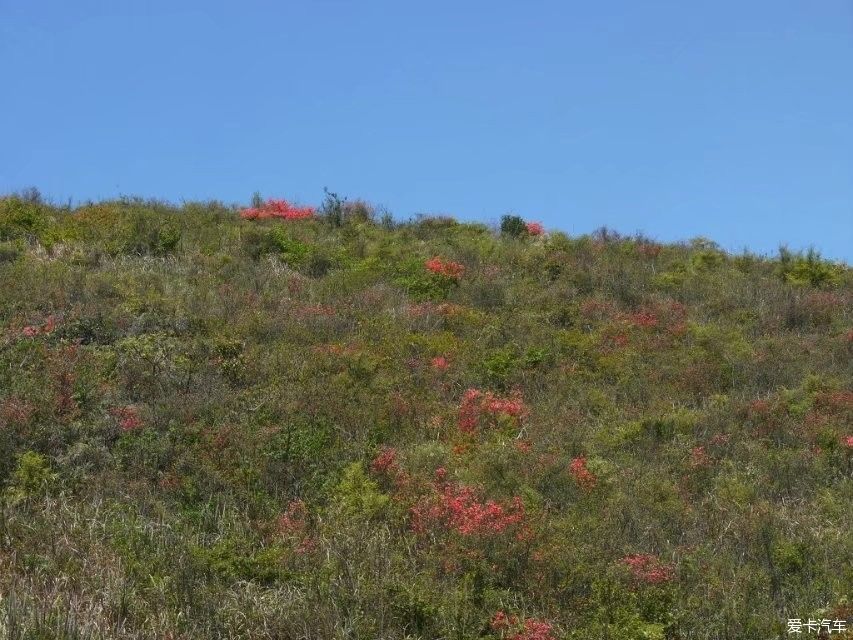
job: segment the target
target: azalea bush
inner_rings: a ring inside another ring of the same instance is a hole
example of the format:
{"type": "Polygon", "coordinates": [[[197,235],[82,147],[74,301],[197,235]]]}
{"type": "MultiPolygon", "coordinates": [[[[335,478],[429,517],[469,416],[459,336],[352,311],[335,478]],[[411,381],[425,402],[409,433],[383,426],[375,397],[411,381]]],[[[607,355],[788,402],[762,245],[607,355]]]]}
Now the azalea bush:
{"type": "Polygon", "coordinates": [[[284,220],[301,220],[313,217],[316,214],[314,208],[309,206],[296,206],[285,200],[268,199],[265,203],[243,209],[240,212],[240,218],[247,220],[260,220],[272,218],[284,220]]]}

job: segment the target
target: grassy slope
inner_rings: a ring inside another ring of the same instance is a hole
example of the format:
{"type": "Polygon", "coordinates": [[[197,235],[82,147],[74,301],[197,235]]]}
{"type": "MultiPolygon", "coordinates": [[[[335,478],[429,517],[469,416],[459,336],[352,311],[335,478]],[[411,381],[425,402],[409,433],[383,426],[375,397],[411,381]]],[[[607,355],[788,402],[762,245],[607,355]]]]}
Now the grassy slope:
{"type": "Polygon", "coordinates": [[[339,226],[323,221],[244,221],[219,204],[166,205],[137,201],[95,203],[70,211],[8,197],[0,205],[0,633],[11,637],[312,638],[765,638],[784,631],[787,617],[850,617],[853,579],[851,422],[853,417],[853,271],[791,254],[774,261],[722,253],[710,242],[662,246],[636,237],[503,236],[484,226],[428,218],[401,225],[373,223],[356,206],[339,226]],[[431,274],[423,263],[436,255],[465,265],[459,279],[431,274]],[[500,610],[518,622],[490,624],[500,610]]]}

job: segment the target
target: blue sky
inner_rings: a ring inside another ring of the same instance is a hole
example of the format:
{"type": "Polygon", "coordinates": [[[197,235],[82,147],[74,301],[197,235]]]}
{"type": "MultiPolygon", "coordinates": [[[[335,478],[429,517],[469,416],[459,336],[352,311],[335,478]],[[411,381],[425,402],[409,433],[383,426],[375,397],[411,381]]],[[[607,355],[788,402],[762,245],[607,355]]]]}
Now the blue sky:
{"type": "Polygon", "coordinates": [[[773,253],[781,242],[797,248],[813,245],[829,257],[853,262],[853,4],[850,0],[658,1],[547,2],[441,1],[181,2],[0,0],[0,192],[36,185],[49,197],[63,201],[126,195],[247,202],[253,192],[318,204],[326,186],[340,194],[384,205],[402,219],[416,213],[444,213],[466,220],[494,221],[509,211],[577,235],[606,225],[625,233],[641,231],[664,242],[706,235],[728,249],[773,253]]]}

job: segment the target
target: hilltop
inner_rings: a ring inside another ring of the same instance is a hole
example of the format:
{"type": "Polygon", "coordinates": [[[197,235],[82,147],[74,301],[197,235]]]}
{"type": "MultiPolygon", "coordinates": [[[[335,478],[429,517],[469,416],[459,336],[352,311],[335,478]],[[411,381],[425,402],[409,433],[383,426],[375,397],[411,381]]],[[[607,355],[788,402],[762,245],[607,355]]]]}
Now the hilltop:
{"type": "Polygon", "coordinates": [[[728,254],[707,239],[667,245],[606,230],[576,238],[509,215],[497,227],[426,216],[402,222],[331,194],[319,210],[258,198],[245,210],[212,202],[174,205],[131,198],[58,208],[32,196],[0,198],[0,636],[14,638],[266,638],[755,639],[785,634],[789,618],[847,621],[853,616],[853,365],[853,268],[782,249],[776,258],[728,254]]]}

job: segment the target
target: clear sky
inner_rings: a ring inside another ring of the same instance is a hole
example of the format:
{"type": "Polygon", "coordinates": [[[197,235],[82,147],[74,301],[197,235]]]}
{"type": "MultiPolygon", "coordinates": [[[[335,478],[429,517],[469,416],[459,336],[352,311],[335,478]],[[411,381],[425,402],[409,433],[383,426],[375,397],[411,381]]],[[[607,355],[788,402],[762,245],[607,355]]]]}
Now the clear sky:
{"type": "Polygon", "coordinates": [[[812,244],[827,256],[853,262],[853,0],[573,1],[245,1],[0,0],[0,193],[35,185],[49,198],[75,201],[124,195],[247,202],[254,191],[316,205],[325,187],[351,198],[362,197],[405,218],[416,213],[444,213],[465,220],[495,221],[509,211],[577,235],[605,225],[625,233],[641,231],[662,241],[708,236],[728,249],[773,253],[781,242],[798,249],[812,244]]]}

